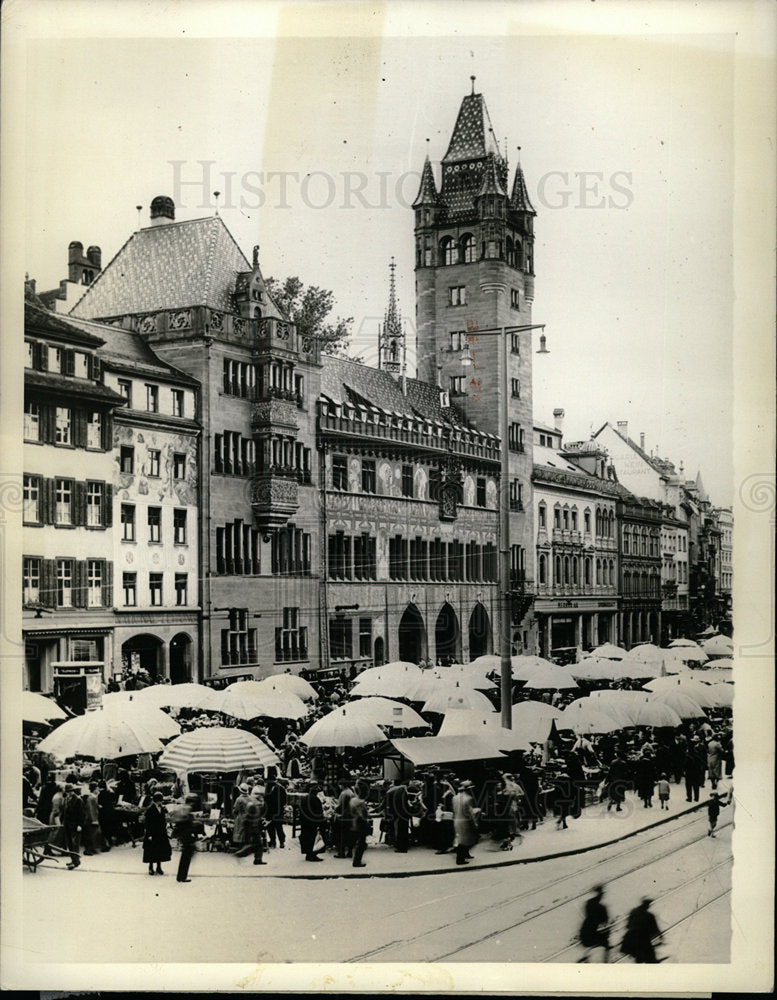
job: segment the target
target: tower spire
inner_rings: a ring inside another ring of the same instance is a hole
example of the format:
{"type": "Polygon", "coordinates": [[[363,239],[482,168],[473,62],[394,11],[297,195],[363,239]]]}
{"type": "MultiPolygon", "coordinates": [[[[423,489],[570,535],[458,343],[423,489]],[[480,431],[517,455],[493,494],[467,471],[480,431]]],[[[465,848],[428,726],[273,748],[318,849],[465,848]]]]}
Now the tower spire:
{"type": "Polygon", "coordinates": [[[390,274],[389,279],[389,295],[383,323],[379,333],[379,360],[378,367],[395,375],[400,375],[402,371],[404,354],[404,333],[396,293],[396,283],[395,276],[396,264],[393,255],[389,265],[390,274]]]}

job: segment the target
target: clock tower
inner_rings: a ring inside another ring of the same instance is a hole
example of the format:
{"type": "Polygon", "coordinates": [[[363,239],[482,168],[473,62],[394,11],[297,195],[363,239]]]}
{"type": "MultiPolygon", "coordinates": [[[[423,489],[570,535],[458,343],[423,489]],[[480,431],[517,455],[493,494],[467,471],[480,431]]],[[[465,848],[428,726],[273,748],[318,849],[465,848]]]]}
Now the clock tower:
{"type": "MultiPolygon", "coordinates": [[[[531,325],[534,293],[534,213],[520,161],[511,178],[506,154],[500,150],[483,96],[476,92],[472,77],[472,93],[463,98],[437,182],[429,154],[424,163],[419,191],[414,202],[417,354],[418,377],[449,391],[451,404],[481,430],[500,435],[500,409],[505,377],[501,369],[502,344],[499,336],[478,337],[478,330],[531,325]],[[462,353],[468,348],[473,364],[462,367],[462,353]]],[[[514,652],[534,647],[527,611],[533,578],[533,531],[531,497],[532,451],[532,331],[508,334],[508,434],[501,447],[509,449],[509,482],[501,485],[510,510],[510,537],[513,590],[518,596],[514,618],[514,652]]]]}

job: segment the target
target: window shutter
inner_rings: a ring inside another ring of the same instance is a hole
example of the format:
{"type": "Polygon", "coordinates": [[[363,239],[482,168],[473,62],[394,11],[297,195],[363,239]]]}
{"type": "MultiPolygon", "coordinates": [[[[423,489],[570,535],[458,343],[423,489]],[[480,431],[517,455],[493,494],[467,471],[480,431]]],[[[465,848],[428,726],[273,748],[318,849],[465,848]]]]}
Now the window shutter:
{"type": "Polygon", "coordinates": [[[101,363],[101,359],[96,355],[90,355],[90,378],[96,381],[101,381],[102,376],[101,363]]]}
{"type": "Polygon", "coordinates": [[[55,439],[55,410],[53,406],[43,403],[39,403],[39,430],[41,442],[47,444],[53,444],[55,439]]]}
{"type": "Polygon", "coordinates": [[[102,605],[105,607],[110,607],[114,604],[113,597],[113,561],[107,561],[103,563],[102,605]]]}
{"type": "Polygon", "coordinates": [[[62,374],[68,376],[73,376],[75,369],[75,351],[68,349],[64,349],[62,352],[62,374]]]}
{"type": "Polygon", "coordinates": [[[86,483],[77,481],[73,484],[73,523],[77,526],[85,526],[87,518],[86,515],[86,483]]]}
{"type": "Polygon", "coordinates": [[[102,422],[102,435],[101,446],[104,451],[110,450],[112,446],[113,424],[113,413],[107,410],[101,414],[102,422]]]}
{"type": "Polygon", "coordinates": [[[47,345],[38,343],[37,348],[38,346],[38,366],[41,371],[48,371],[48,350],[47,345]]]}
{"type": "Polygon", "coordinates": [[[86,411],[79,407],[73,409],[73,443],[75,447],[85,448],[87,443],[87,418],[86,411]]]}
{"type": "Polygon", "coordinates": [[[40,603],[48,607],[56,607],[56,559],[42,559],[41,576],[40,603]]]}
{"type": "Polygon", "coordinates": [[[105,482],[103,492],[102,524],[106,527],[111,527],[113,523],[113,485],[105,482]]]}
{"type": "Polygon", "coordinates": [[[54,479],[45,478],[41,482],[41,519],[43,524],[55,524],[56,483],[54,479]]]}
{"type": "Polygon", "coordinates": [[[87,566],[86,561],[73,561],[73,603],[75,607],[81,608],[85,608],[87,604],[86,582],[87,566]]]}
{"type": "Polygon", "coordinates": [[[221,629],[221,655],[222,665],[229,665],[229,631],[226,629],[221,629]]]}

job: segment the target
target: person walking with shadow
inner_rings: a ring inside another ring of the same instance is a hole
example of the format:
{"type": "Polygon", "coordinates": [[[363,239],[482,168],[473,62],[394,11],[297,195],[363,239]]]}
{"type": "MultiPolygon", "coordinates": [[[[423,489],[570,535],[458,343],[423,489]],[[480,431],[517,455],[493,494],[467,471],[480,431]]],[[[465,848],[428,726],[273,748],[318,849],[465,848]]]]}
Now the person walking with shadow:
{"type": "Polygon", "coordinates": [[[655,941],[664,940],[655,917],[649,908],[653,901],[647,897],[643,897],[641,903],[630,911],[627,920],[626,932],[621,945],[621,951],[626,955],[632,957],[637,964],[657,964],[660,960],[656,957],[655,948],[655,941]]]}
{"type": "Polygon", "coordinates": [[[598,885],[593,888],[593,895],[586,901],[583,921],[579,933],[579,941],[585,950],[584,954],[577,962],[584,963],[589,962],[595,949],[603,949],[604,963],[609,962],[610,944],[610,934],[609,913],[602,901],[604,894],[604,886],[598,885]]]}
{"type": "Polygon", "coordinates": [[[320,830],[324,820],[323,805],[319,796],[319,785],[317,781],[309,781],[308,789],[300,804],[300,831],[299,838],[300,848],[307,862],[319,862],[323,860],[314,850],[316,835],[320,830]]]}
{"type": "Polygon", "coordinates": [[[167,833],[167,819],[161,792],[153,792],[152,802],[145,811],[143,850],[143,861],[148,864],[148,875],[165,875],[160,864],[171,860],[172,854],[171,846],[167,833]]]}

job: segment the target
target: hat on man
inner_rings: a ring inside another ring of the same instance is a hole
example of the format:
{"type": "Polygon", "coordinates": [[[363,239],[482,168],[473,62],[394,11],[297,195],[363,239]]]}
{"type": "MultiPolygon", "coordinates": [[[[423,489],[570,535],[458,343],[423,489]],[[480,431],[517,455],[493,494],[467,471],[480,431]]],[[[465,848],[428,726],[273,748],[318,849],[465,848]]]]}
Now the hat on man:
{"type": "Polygon", "coordinates": [[[75,791],[75,787],[72,783],[67,783],[64,788],[65,793],[75,791]]]}
{"type": "Polygon", "coordinates": [[[468,780],[465,780],[459,783],[459,790],[464,790],[473,788],[474,786],[472,782],[468,780]]]}
{"type": "Polygon", "coordinates": [[[239,790],[240,792],[245,794],[249,792],[249,788],[248,783],[244,782],[239,785],[239,790]]]}
{"type": "Polygon", "coordinates": [[[253,786],[251,791],[251,795],[258,798],[263,796],[265,790],[263,786],[257,784],[253,786]]]}

